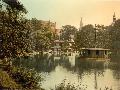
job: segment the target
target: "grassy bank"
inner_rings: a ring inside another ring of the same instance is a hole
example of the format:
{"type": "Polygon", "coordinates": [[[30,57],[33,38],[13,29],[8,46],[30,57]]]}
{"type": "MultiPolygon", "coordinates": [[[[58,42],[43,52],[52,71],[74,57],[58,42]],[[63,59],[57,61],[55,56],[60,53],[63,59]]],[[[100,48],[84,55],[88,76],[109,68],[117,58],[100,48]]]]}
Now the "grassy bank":
{"type": "Polygon", "coordinates": [[[9,90],[13,89],[11,90],[16,89],[35,89],[44,90],[42,89],[41,89],[38,82],[42,79],[41,78],[34,70],[31,70],[21,67],[10,66],[2,63],[0,63],[0,89],[11,89],[9,90]]]}

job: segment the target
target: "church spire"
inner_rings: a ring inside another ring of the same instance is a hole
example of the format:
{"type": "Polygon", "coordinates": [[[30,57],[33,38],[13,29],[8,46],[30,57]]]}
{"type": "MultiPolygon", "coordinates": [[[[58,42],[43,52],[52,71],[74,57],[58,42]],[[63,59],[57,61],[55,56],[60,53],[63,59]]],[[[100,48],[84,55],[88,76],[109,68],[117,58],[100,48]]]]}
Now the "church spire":
{"type": "Polygon", "coordinates": [[[82,18],[81,16],[80,25],[79,30],[81,30],[83,26],[83,23],[82,18]]]}
{"type": "Polygon", "coordinates": [[[116,16],[114,11],[113,18],[113,22],[117,21],[116,20],[116,16]]]}

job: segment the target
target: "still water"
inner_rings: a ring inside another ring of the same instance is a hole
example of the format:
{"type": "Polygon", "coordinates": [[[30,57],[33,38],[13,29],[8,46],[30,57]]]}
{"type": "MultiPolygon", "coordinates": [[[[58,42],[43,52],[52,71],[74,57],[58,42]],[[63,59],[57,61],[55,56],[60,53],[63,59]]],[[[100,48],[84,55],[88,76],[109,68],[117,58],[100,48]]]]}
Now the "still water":
{"type": "Polygon", "coordinates": [[[70,84],[81,88],[81,90],[120,90],[120,67],[118,63],[114,63],[112,62],[108,65],[107,65],[104,63],[98,63],[95,65],[94,65],[95,63],[90,63],[84,62],[86,63],[81,62],[78,64],[79,63],[75,61],[79,59],[77,57],[76,59],[76,54],[72,53],[71,56],[64,55],[58,56],[51,55],[47,54],[43,55],[37,55],[33,57],[25,58],[23,59],[22,57],[20,60],[16,60],[20,62],[16,62],[19,63],[23,66],[30,68],[34,68],[40,74],[43,79],[41,82],[41,87],[45,89],[45,90],[56,89],[54,88],[60,84],[60,83],[65,82],[65,84],[70,84]],[[110,89],[107,89],[108,88],[110,89]]]}

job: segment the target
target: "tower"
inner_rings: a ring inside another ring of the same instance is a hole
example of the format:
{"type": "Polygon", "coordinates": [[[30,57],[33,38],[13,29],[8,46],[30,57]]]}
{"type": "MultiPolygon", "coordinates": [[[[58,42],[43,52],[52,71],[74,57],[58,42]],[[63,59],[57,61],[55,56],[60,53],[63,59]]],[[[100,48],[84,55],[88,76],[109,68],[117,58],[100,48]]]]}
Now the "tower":
{"type": "Polygon", "coordinates": [[[117,21],[116,20],[116,16],[114,11],[113,18],[113,22],[117,21]]]}
{"type": "Polygon", "coordinates": [[[80,25],[79,30],[81,30],[83,26],[83,23],[82,18],[81,16],[80,25]]]}

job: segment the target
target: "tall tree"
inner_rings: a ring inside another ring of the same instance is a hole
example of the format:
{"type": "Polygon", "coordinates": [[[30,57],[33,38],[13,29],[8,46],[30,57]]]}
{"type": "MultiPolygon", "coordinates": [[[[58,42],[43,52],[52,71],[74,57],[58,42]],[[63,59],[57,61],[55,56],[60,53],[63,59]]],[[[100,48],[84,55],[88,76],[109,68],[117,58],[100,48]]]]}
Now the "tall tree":
{"type": "Polygon", "coordinates": [[[93,26],[94,25],[88,24],[90,25],[86,25],[83,27],[82,28],[79,32],[78,30],[75,40],[75,42],[78,48],[91,48],[95,46],[94,42],[95,44],[95,30],[93,26]]]}
{"type": "Polygon", "coordinates": [[[15,57],[25,54],[25,52],[28,52],[30,48],[30,38],[29,40],[30,33],[29,24],[25,18],[24,17],[25,12],[26,14],[26,9],[24,7],[19,1],[15,0],[2,0],[1,5],[2,5],[0,11],[0,26],[1,24],[0,31],[1,46],[0,49],[0,58],[4,58],[7,57],[7,58],[11,57],[15,57]]]}
{"type": "Polygon", "coordinates": [[[82,28],[79,32],[78,31],[75,39],[76,44],[78,48],[96,48],[94,47],[101,48],[108,48],[109,46],[109,34],[106,26],[102,25],[97,25],[94,27],[93,25],[90,24],[86,25],[83,27],[82,28]]]}
{"type": "Polygon", "coordinates": [[[67,51],[69,47],[70,48],[75,49],[74,45],[75,47],[74,42],[74,40],[76,35],[77,29],[75,26],[67,25],[64,26],[62,26],[61,35],[60,34],[60,39],[64,41],[63,46],[62,44],[62,49],[63,51],[67,51]]]}
{"type": "Polygon", "coordinates": [[[31,34],[33,43],[32,45],[34,50],[37,51],[42,51],[50,49],[51,45],[52,45],[53,37],[54,36],[52,30],[49,20],[48,22],[46,21],[47,22],[39,20],[38,20],[35,18],[34,17],[31,21],[32,35],[31,34]]]}
{"type": "Polygon", "coordinates": [[[119,55],[120,53],[120,19],[116,20],[117,21],[113,24],[115,25],[110,25],[109,28],[109,33],[111,42],[110,45],[111,43],[111,48],[112,52],[116,55],[119,55]]]}
{"type": "Polygon", "coordinates": [[[61,35],[61,39],[64,40],[69,40],[73,37],[72,36],[74,37],[75,36],[77,31],[76,27],[69,25],[64,25],[66,26],[62,26],[61,35]]]}

